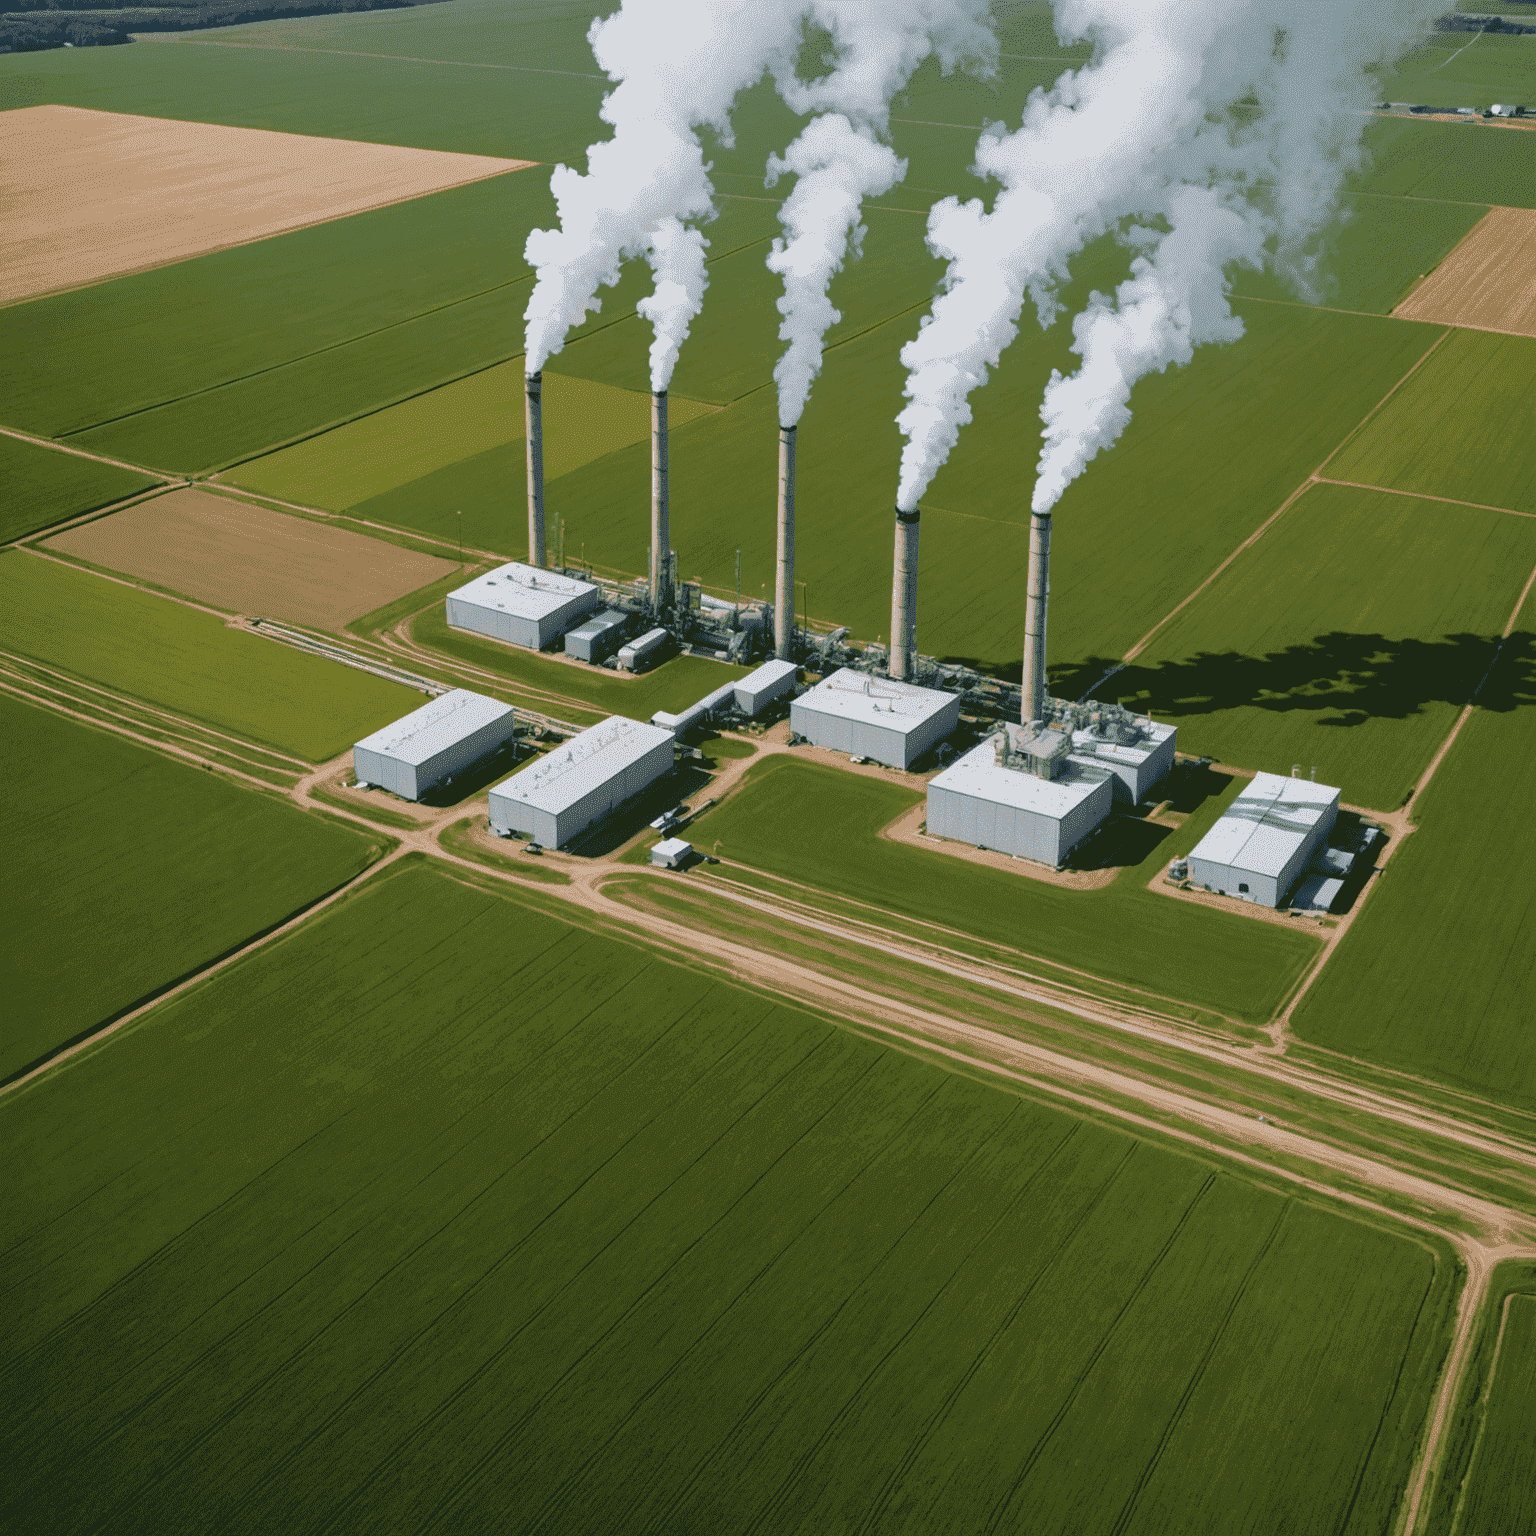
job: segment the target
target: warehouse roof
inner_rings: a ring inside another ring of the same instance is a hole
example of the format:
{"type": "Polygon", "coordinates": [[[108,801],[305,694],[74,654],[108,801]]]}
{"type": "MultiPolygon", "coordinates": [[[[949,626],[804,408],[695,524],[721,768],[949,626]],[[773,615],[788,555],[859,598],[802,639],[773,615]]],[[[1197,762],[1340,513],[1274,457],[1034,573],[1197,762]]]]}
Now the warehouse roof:
{"type": "Polygon", "coordinates": [[[1134,744],[1116,743],[1097,730],[1089,728],[1072,731],[1072,756],[1095,759],[1107,765],[1138,766],[1161,747],[1176,732],[1176,727],[1146,719],[1139,719],[1136,723],[1141,733],[1140,739],[1134,744]]]}
{"type": "Polygon", "coordinates": [[[600,591],[594,584],[516,562],[506,564],[480,576],[449,594],[453,598],[504,611],[520,618],[535,620],[549,616],[576,598],[600,591]]]}
{"type": "Polygon", "coordinates": [[[1068,759],[1062,764],[1059,776],[1050,780],[997,762],[994,738],[987,738],[930,781],[930,788],[947,790],[1059,820],[1084,801],[1109,777],[1109,771],[1068,759]]]}
{"type": "Polygon", "coordinates": [[[1305,780],[1261,772],[1247,785],[1191,853],[1190,857],[1266,876],[1279,877],[1298,848],[1338,799],[1340,790],[1305,780]]]}
{"type": "Polygon", "coordinates": [[[490,794],[508,798],[552,814],[560,814],[662,743],[672,745],[673,737],[669,731],[621,717],[611,717],[576,736],[492,789],[490,794]]]}
{"type": "Polygon", "coordinates": [[[355,743],[356,747],[385,755],[404,763],[418,766],[482,728],[513,713],[513,706],[464,690],[454,690],[430,701],[412,712],[355,743]]]}
{"type": "Polygon", "coordinates": [[[956,695],[842,668],[800,696],[795,705],[905,734],[917,728],[945,708],[958,703],[956,695]]]}
{"type": "Polygon", "coordinates": [[[770,659],[736,681],[734,688],[751,694],[784,682],[786,678],[793,680],[797,674],[796,663],[781,659],[770,659]]]}

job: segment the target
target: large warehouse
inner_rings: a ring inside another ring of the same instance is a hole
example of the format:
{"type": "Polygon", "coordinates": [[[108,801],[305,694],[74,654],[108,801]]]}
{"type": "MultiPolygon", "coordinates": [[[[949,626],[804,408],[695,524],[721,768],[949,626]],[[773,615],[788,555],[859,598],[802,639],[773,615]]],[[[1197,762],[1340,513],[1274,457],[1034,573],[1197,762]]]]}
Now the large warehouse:
{"type": "Polygon", "coordinates": [[[958,727],[960,696],[842,668],[793,701],[790,716],[791,731],[814,744],[863,757],[903,770],[958,727]]]}
{"type": "Polygon", "coordinates": [[[492,830],[503,837],[518,831],[547,847],[560,848],[589,827],[673,769],[675,739],[670,731],[621,717],[612,717],[580,734],[495,787],[489,792],[489,817],[492,830]]]}
{"type": "Polygon", "coordinates": [[[1177,728],[1142,717],[1123,717],[1072,731],[1071,760],[1107,770],[1115,779],[1112,788],[1116,801],[1139,804],[1173,766],[1176,752],[1177,728]]]}
{"type": "Polygon", "coordinates": [[[526,648],[541,650],[555,642],[584,615],[599,607],[602,593],[597,585],[519,563],[508,563],[482,575],[448,595],[446,605],[447,624],[526,648]]]}
{"type": "Polygon", "coordinates": [[[1070,740],[1062,733],[1035,731],[1032,727],[1009,725],[959,758],[927,785],[927,832],[1057,867],[1111,812],[1118,781],[1111,772],[1069,752],[1070,740]]]}
{"type": "Polygon", "coordinates": [[[464,690],[455,690],[438,697],[354,745],[354,774],[361,784],[378,785],[406,799],[416,800],[436,783],[461,771],[498,748],[516,733],[516,713],[511,705],[464,690]]]}
{"type": "Polygon", "coordinates": [[[1339,804],[1340,790],[1305,780],[1261,772],[1246,786],[1189,856],[1189,879],[1213,891],[1278,909],[1334,826],[1339,804]]]}

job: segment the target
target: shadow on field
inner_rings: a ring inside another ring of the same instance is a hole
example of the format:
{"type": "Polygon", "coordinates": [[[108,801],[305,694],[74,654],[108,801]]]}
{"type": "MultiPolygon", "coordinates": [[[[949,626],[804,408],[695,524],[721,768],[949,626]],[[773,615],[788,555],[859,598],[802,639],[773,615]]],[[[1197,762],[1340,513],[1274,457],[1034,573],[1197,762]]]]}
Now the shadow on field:
{"type": "Polygon", "coordinates": [[[1502,713],[1536,701],[1536,634],[1518,630],[1501,643],[1499,638],[1456,633],[1433,641],[1389,640],[1383,636],[1335,632],[1264,655],[1202,652],[1188,658],[1149,665],[1133,663],[1105,678],[1118,662],[1098,657],[1051,670],[1051,690],[1057,697],[1076,698],[1093,693],[1170,721],[1242,707],[1280,711],[1315,710],[1323,726],[1348,727],[1372,718],[1408,718],[1430,703],[1464,704],[1476,694],[1479,706],[1502,713]]]}
{"type": "MultiPolygon", "coordinates": [[[[703,766],[692,763],[679,765],[673,772],[658,780],[636,799],[625,803],[619,810],[570,842],[563,851],[580,857],[597,858],[612,852],[660,815],[692,797],[703,795],[712,780],[712,774],[703,766]]],[[[687,836],[686,831],[675,835],[687,836]]]]}

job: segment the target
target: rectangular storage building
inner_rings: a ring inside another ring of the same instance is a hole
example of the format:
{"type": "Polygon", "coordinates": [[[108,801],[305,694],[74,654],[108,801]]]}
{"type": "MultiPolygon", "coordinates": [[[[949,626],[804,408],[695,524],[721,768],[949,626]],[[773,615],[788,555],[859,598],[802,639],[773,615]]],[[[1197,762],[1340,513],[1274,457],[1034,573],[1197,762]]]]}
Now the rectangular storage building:
{"type": "Polygon", "coordinates": [[[1336,820],[1340,793],[1337,788],[1261,772],[1247,785],[1188,857],[1190,880],[1217,892],[1278,909],[1318,848],[1324,843],[1336,820]]]}
{"type": "Polygon", "coordinates": [[[665,628],[656,627],[620,648],[617,659],[620,669],[637,673],[658,662],[672,637],[665,628]]]}
{"type": "Polygon", "coordinates": [[[790,718],[791,730],[811,743],[904,769],[958,727],[960,707],[958,696],[842,668],[793,701],[790,718]]]}
{"type": "Polygon", "coordinates": [[[446,605],[447,624],[536,651],[551,645],[583,615],[599,607],[601,592],[596,585],[516,562],[500,566],[448,594],[446,605]]]}
{"type": "Polygon", "coordinates": [[[414,801],[440,780],[464,770],[502,745],[515,734],[515,711],[510,705],[464,690],[455,690],[438,697],[354,745],[354,769],[359,782],[377,785],[414,801]]]}
{"type": "Polygon", "coordinates": [[[764,663],[737,681],[734,688],[736,706],[750,718],[754,718],[772,701],[794,688],[797,676],[797,667],[788,660],[774,659],[764,663]]]}
{"type": "Polygon", "coordinates": [[[1112,726],[1108,729],[1087,728],[1073,731],[1071,754],[1073,760],[1108,770],[1117,781],[1112,786],[1115,799],[1132,805],[1140,803],[1173,766],[1176,750],[1176,728],[1141,717],[1135,723],[1136,740],[1130,741],[1119,739],[1123,732],[1112,726]]]}
{"type": "Polygon", "coordinates": [[[520,831],[546,847],[559,848],[669,772],[674,764],[674,740],[672,732],[621,717],[612,717],[576,736],[489,791],[489,817],[492,830],[501,835],[520,831]]]}
{"type": "Polygon", "coordinates": [[[564,653],[586,663],[600,663],[618,647],[624,636],[629,616],[616,610],[605,610],[565,633],[564,653]]]}
{"type": "Polygon", "coordinates": [[[1056,764],[1056,777],[1048,778],[999,761],[996,736],[981,743],[929,782],[927,793],[927,832],[1057,867],[1110,814],[1114,799],[1114,776],[1106,770],[1068,757],[1056,764]]]}

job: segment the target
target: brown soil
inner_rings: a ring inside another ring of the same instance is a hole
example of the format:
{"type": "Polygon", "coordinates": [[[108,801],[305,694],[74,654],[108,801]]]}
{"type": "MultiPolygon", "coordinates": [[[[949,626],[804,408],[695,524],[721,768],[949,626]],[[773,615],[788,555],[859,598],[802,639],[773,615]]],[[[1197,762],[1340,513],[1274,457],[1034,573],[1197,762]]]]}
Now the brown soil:
{"type": "Polygon", "coordinates": [[[46,547],[165,587],[227,610],[332,629],[456,571],[456,563],[351,532],[199,490],[178,489],[67,530],[46,541],[46,547]]]}
{"type": "Polygon", "coordinates": [[[8,167],[7,217],[0,235],[0,304],[100,281],[526,167],[531,162],[47,105],[0,112],[0,161],[8,167]]]}
{"type": "Polygon", "coordinates": [[[1462,240],[1444,262],[1392,312],[1396,317],[1536,337],[1536,210],[1495,206],[1462,240]]]}

